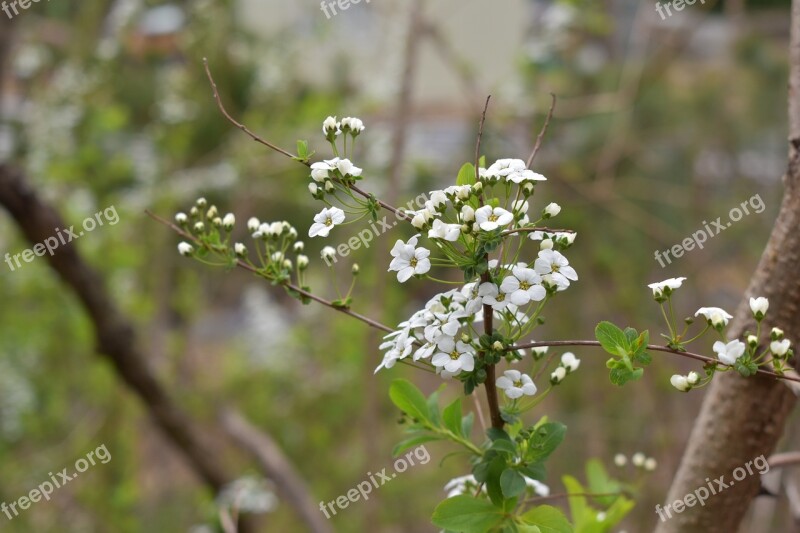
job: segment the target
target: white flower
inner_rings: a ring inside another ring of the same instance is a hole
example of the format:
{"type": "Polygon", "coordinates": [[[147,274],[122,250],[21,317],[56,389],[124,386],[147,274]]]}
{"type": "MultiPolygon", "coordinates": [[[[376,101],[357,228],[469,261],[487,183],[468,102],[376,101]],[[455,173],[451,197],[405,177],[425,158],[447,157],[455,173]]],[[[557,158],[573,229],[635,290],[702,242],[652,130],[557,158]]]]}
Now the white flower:
{"type": "Polygon", "coordinates": [[[734,365],[737,359],[741,357],[745,352],[746,346],[744,343],[738,340],[734,340],[726,344],[721,341],[716,341],[712,347],[713,351],[717,354],[720,361],[727,365],[734,365]]]}
{"type": "Polygon", "coordinates": [[[532,489],[536,495],[542,497],[546,497],[550,495],[550,488],[546,485],[538,481],[523,475],[525,482],[527,487],[532,489]]]}
{"type": "Polygon", "coordinates": [[[340,209],[336,207],[332,207],[330,208],[325,208],[313,218],[315,222],[309,229],[309,236],[313,238],[318,236],[327,237],[334,226],[341,223],[345,220],[345,213],[340,209]]]}
{"type": "Polygon", "coordinates": [[[248,221],[247,223],[247,227],[250,233],[256,232],[259,229],[260,223],[259,219],[255,217],[251,217],[248,221]]]}
{"type": "Polygon", "coordinates": [[[433,213],[427,209],[423,209],[418,211],[414,212],[413,217],[410,223],[417,229],[422,229],[433,217],[433,213]]]}
{"type": "MultiPolygon", "coordinates": [[[[324,182],[325,180],[329,178],[329,172],[334,168],[326,162],[322,162],[316,162],[311,165],[311,176],[314,181],[320,183],[324,182]]],[[[313,194],[316,191],[312,191],[313,194]]]]}
{"type": "Polygon", "coordinates": [[[227,213],[222,220],[222,224],[225,229],[229,231],[234,227],[235,223],[235,218],[234,214],[230,213],[227,213]]]}
{"type": "Polygon", "coordinates": [[[245,245],[242,243],[235,243],[234,248],[235,254],[238,256],[243,257],[247,254],[247,250],[245,245]]]}
{"type": "Polygon", "coordinates": [[[340,123],[337,122],[336,117],[330,116],[324,120],[322,128],[323,133],[326,137],[331,134],[339,135],[341,132],[340,127],[340,123]]]}
{"type": "Polygon", "coordinates": [[[560,383],[566,377],[567,373],[564,367],[558,366],[551,374],[551,383],[556,384],[560,383]]]}
{"type": "Polygon", "coordinates": [[[464,205],[461,209],[461,222],[467,223],[475,220],[475,210],[469,205],[464,205]]]}
{"type": "Polygon", "coordinates": [[[335,164],[336,167],[343,176],[348,176],[359,177],[362,173],[362,169],[356,166],[348,159],[341,159],[337,158],[328,162],[335,164]]]}
{"type": "Polygon", "coordinates": [[[472,474],[451,479],[444,487],[444,491],[448,491],[447,498],[449,498],[467,493],[470,488],[476,488],[480,485],[482,485],[482,491],[486,490],[485,484],[479,484],[472,474]]]}
{"type": "Polygon", "coordinates": [[[636,452],[632,457],[631,461],[634,466],[641,467],[643,466],[646,460],[646,456],[642,453],[640,452],[636,452]]]}
{"type": "Polygon", "coordinates": [[[695,314],[695,316],[703,315],[710,324],[715,327],[723,325],[727,325],[729,320],[734,317],[722,309],[715,307],[702,307],[695,314]]]}
{"type": "Polygon", "coordinates": [[[428,233],[428,238],[437,238],[452,242],[457,241],[460,235],[461,226],[458,224],[447,224],[436,218],[433,222],[432,228],[428,233]]]}
{"type": "Polygon", "coordinates": [[[686,376],[688,384],[693,386],[697,384],[699,380],[699,376],[696,372],[692,371],[686,376]]]}
{"type": "Polygon", "coordinates": [[[512,222],[514,218],[512,213],[498,207],[494,208],[487,205],[476,210],[475,215],[476,222],[483,231],[493,231],[500,227],[506,226],[512,222]]]}
{"type": "Polygon", "coordinates": [[[309,192],[313,195],[316,196],[319,191],[319,188],[316,183],[309,183],[308,188],[309,192]]]}
{"type": "Polygon", "coordinates": [[[308,267],[309,263],[309,258],[305,255],[301,254],[297,256],[297,265],[300,270],[304,270],[308,267]]]}
{"type": "Polygon", "coordinates": [[[551,203],[545,207],[543,211],[543,217],[545,219],[557,216],[561,210],[561,206],[556,203],[551,203]]]}
{"type": "Polygon", "coordinates": [[[297,253],[305,251],[304,250],[304,244],[302,241],[298,241],[293,244],[293,251],[297,253]]]}
{"type": "Polygon", "coordinates": [[[441,206],[446,206],[448,200],[445,192],[440,190],[435,191],[430,191],[430,198],[426,204],[426,208],[433,211],[438,211],[441,206]]]}
{"type": "Polygon", "coordinates": [[[571,352],[565,352],[561,357],[561,365],[565,368],[570,372],[574,372],[579,368],[580,364],[580,360],[571,352]]]}
{"type": "Polygon", "coordinates": [[[537,389],[531,378],[526,374],[522,374],[516,370],[508,370],[503,373],[505,374],[496,380],[496,386],[504,391],[507,397],[513,399],[519,398],[524,395],[529,396],[536,395],[537,389]]]}
{"type": "Polygon", "coordinates": [[[354,117],[346,117],[341,120],[341,127],[343,131],[349,131],[355,136],[364,131],[365,127],[362,120],[354,117]]]}
{"type": "Polygon", "coordinates": [[[686,377],[682,375],[675,374],[670,378],[670,382],[674,388],[682,392],[686,392],[690,389],[690,385],[686,377]]]}
{"type": "Polygon", "coordinates": [[[395,258],[391,261],[388,271],[397,271],[397,278],[399,282],[403,283],[409,279],[413,274],[421,275],[426,273],[431,269],[431,264],[429,259],[430,251],[422,247],[416,248],[417,237],[412,237],[407,244],[398,239],[390,254],[395,258]]]}
{"type": "Polygon", "coordinates": [[[485,305],[489,305],[494,309],[499,311],[504,309],[511,304],[510,299],[505,291],[500,290],[494,283],[484,282],[479,286],[479,295],[483,298],[483,302],[485,305]]]}
{"type": "Polygon", "coordinates": [[[175,219],[177,223],[181,225],[185,224],[188,220],[188,218],[186,214],[182,212],[180,212],[175,215],[175,219]]]}
{"type": "Polygon", "coordinates": [[[540,243],[540,250],[551,249],[553,248],[554,244],[552,240],[550,239],[543,239],[540,243]]]}
{"type": "Polygon", "coordinates": [[[623,454],[620,453],[615,455],[614,460],[615,465],[619,467],[624,467],[627,463],[627,457],[623,454]]]}
{"type": "Polygon", "coordinates": [[[646,471],[650,471],[650,472],[654,471],[657,467],[657,461],[653,458],[647,458],[644,463],[643,466],[646,471]]]}
{"type": "Polygon", "coordinates": [[[460,371],[472,371],[474,368],[474,351],[472,347],[460,341],[456,342],[453,338],[444,336],[440,339],[437,346],[440,351],[433,356],[431,362],[434,366],[444,368],[447,372],[454,373],[460,371]]]}
{"type": "Polygon", "coordinates": [[[548,346],[544,346],[542,347],[536,347],[532,348],[532,354],[535,360],[539,360],[547,354],[549,348],[548,346]]]}
{"type": "Polygon", "coordinates": [[[178,250],[181,255],[186,256],[190,256],[194,252],[194,248],[188,243],[186,242],[182,242],[178,244],[178,250]]]}
{"type": "Polygon", "coordinates": [[[766,314],[769,307],[769,302],[767,298],[763,297],[753,298],[751,297],[749,301],[750,307],[752,311],[754,316],[757,320],[761,320],[766,314]]]}
{"type": "Polygon", "coordinates": [[[526,305],[532,301],[542,301],[546,295],[546,290],[541,284],[541,278],[535,270],[529,268],[515,267],[511,270],[513,275],[505,278],[500,285],[500,291],[507,294],[511,303],[518,306],[526,305]]]}
{"type": "Polygon", "coordinates": [[[788,351],[791,345],[790,341],[788,339],[784,339],[780,341],[772,341],[770,344],[770,349],[773,354],[778,357],[783,357],[788,351]]]}
{"type": "Polygon", "coordinates": [[[321,251],[321,256],[323,260],[330,264],[330,262],[334,260],[336,254],[336,250],[330,246],[325,246],[321,251]]]}
{"type": "Polygon", "coordinates": [[[546,181],[545,177],[532,171],[527,169],[525,162],[519,159],[499,159],[487,169],[479,169],[480,176],[491,179],[494,178],[504,178],[508,181],[513,182],[518,184],[524,181],[546,181]]]}
{"type": "Polygon", "coordinates": [[[570,280],[574,281],[578,280],[578,276],[575,270],[570,266],[568,261],[563,255],[558,252],[553,250],[545,249],[538,252],[538,257],[534,263],[534,268],[536,272],[543,276],[549,275],[551,280],[561,289],[567,288],[570,284],[570,280]]]}
{"type": "Polygon", "coordinates": [[[683,277],[671,278],[660,282],[649,284],[648,287],[652,289],[655,298],[662,298],[664,295],[669,296],[675,289],[680,288],[682,284],[687,278],[683,277]]]}

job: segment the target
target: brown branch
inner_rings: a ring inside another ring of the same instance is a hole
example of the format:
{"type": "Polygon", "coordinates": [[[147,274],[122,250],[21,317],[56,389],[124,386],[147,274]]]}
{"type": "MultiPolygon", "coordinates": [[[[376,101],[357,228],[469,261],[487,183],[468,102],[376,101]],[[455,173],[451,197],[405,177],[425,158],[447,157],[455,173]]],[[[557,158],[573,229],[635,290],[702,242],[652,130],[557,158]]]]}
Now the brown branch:
{"type": "Polygon", "coordinates": [[[533,162],[541,146],[545,134],[548,128],[556,106],[557,100],[555,94],[551,93],[552,102],[543,126],[536,140],[534,148],[527,161],[526,167],[530,169],[533,162]]]}
{"type": "Polygon", "coordinates": [[[480,149],[482,140],[483,130],[485,124],[487,112],[491,97],[489,94],[486,99],[484,107],[479,125],[479,129],[476,142],[475,153],[475,178],[477,183],[480,178],[479,173],[480,153],[480,149]]]}
{"type": "Polygon", "coordinates": [[[574,230],[564,229],[554,229],[546,227],[526,227],[524,228],[518,228],[504,231],[500,233],[501,236],[514,234],[517,233],[530,233],[540,231],[546,233],[578,233],[574,230]]]}
{"type": "MultiPolygon", "coordinates": [[[[550,346],[580,346],[603,347],[598,341],[586,340],[565,340],[561,341],[548,341],[534,342],[516,345],[506,350],[511,351],[520,349],[550,346]]],[[[702,355],[689,352],[684,352],[672,349],[668,347],[656,345],[648,345],[646,349],[650,350],[678,355],[707,363],[713,363],[723,367],[730,367],[717,359],[702,355]]],[[[780,380],[789,381],[800,382],[800,378],[785,375],[781,375],[759,368],[756,372],[762,375],[773,377],[780,380]]]]}
{"type": "Polygon", "coordinates": [[[311,497],[311,492],[302,478],[296,471],[277,443],[267,434],[259,430],[234,410],[226,409],[220,413],[219,418],[221,426],[229,437],[241,447],[252,455],[268,478],[274,481],[278,492],[301,516],[314,533],[332,533],[334,530],[324,517],[317,505],[311,497]]]}

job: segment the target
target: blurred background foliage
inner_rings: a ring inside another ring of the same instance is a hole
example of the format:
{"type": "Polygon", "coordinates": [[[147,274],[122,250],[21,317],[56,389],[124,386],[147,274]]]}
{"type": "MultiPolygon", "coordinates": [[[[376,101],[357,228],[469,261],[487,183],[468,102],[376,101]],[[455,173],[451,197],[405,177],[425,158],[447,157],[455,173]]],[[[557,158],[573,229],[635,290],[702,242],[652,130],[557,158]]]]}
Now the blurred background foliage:
{"type": "MultiPolygon", "coordinates": [[[[15,40],[0,104],[0,159],[17,163],[71,224],[113,204],[121,223],[101,228],[80,240],[79,249],[104,276],[113,295],[138,327],[138,339],[159,377],[198,420],[211,421],[219,404],[234,404],[279,442],[310,485],[315,500],[330,501],[391,462],[390,449],[402,433],[386,393],[391,378],[411,376],[402,366],[375,376],[378,337],[342,316],[296,302],[242,272],[213,271],[175,254],[176,237],[143,214],[146,208],[167,217],[204,195],[224,212],[233,210],[240,222],[235,234],[243,239],[247,217],[289,221],[303,232],[315,212],[303,167],[252,142],[219,115],[201,64],[206,56],[231,114],[286,149],[302,138],[326,156],[319,129],[325,115],[360,116],[367,124],[356,163],[367,169],[365,187],[402,205],[422,192],[452,184],[460,164],[471,159],[482,100],[493,94],[482,145],[488,159],[527,156],[554,94],[560,101],[535,168],[550,179],[533,200],[532,211],[557,200],[564,208],[557,225],[578,230],[577,242],[568,255],[582,279],[556,303],[536,339],[589,338],[600,318],[659,332],[658,311],[645,284],[681,274],[690,280],[676,302],[686,316],[703,304],[733,308],[746,286],[778,209],[785,158],[788,1],[706,2],[660,21],[651,2],[579,0],[560,2],[518,0],[422,2],[427,31],[412,36],[424,41],[416,51],[404,165],[390,170],[411,2],[363,2],[327,20],[315,1],[196,0],[173,3],[99,0],[90,4],[52,0],[14,17],[15,40]],[[665,250],[756,194],[767,206],[662,270],[654,251],[665,250]]],[[[92,323],[42,259],[13,272],[0,267],[0,501],[12,501],[103,442],[114,458],[0,528],[5,531],[174,531],[217,527],[215,503],[108,365],[93,353],[92,323]]],[[[575,350],[584,363],[579,373],[537,409],[568,425],[568,438],[550,466],[550,490],[562,493],[561,474],[581,475],[586,459],[597,457],[622,479],[637,480],[642,474],[612,466],[613,454],[641,451],[659,460],[625,526],[630,531],[649,531],[655,520],[652,505],[663,502],[703,393],[681,395],[669,390],[668,377],[692,365],[663,355],[641,381],[620,390],[609,384],[600,351],[575,350]]],[[[468,472],[456,457],[441,463],[448,450],[430,443],[431,464],[416,467],[333,519],[336,531],[433,531],[427,520],[448,479],[468,472]]],[[[362,266],[353,308],[380,313],[387,324],[399,323],[437,290],[418,281],[399,287],[387,273],[386,246],[357,250],[351,258],[362,266]]],[[[291,508],[281,503],[262,520],[267,531],[302,531],[291,508]]],[[[5,213],[0,218],[0,251],[15,253],[29,247],[5,213]]],[[[311,273],[314,290],[329,294],[330,273],[317,262],[311,273]]],[[[412,376],[429,393],[440,384],[426,376],[412,376]]],[[[335,268],[347,280],[350,258],[335,268]]],[[[334,236],[344,242],[356,229],[349,227],[334,236]]],[[[308,243],[310,257],[318,258],[320,243],[308,243]]],[[[241,475],[257,474],[252,466],[241,464],[241,475]]],[[[410,232],[394,230],[388,244],[410,232]]],[[[777,513],[776,528],[788,517],[777,513]]]]}

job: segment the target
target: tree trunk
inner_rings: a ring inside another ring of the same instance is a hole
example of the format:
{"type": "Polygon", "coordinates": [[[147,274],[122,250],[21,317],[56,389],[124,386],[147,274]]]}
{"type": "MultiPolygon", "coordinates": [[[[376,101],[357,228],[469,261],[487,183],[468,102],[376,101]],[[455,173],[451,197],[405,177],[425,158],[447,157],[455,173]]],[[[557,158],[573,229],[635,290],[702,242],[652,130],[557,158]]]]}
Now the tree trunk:
{"type": "MultiPolygon", "coordinates": [[[[711,483],[715,491],[720,487],[714,480],[724,476],[723,482],[731,486],[706,500],[704,506],[694,505],[681,513],[671,512],[671,518],[662,510],[663,519],[658,519],[657,533],[700,533],[737,531],[750,503],[760,490],[759,475],[748,475],[741,481],[733,481],[733,471],[762,455],[769,456],[775,449],[796,399],[790,388],[780,382],[761,376],[747,379],[731,372],[716,376],[705,399],[691,435],[681,464],[664,505],[670,504],[711,483]]],[[[794,0],[791,19],[792,39],[790,53],[789,114],[789,165],[784,179],[785,194],[774,228],[746,294],[737,311],[730,335],[734,338],[745,330],[756,331],[748,303],[750,296],[767,296],[770,302],[763,343],[773,325],[782,328],[793,342],[800,341],[800,0],[794,0]]]]}

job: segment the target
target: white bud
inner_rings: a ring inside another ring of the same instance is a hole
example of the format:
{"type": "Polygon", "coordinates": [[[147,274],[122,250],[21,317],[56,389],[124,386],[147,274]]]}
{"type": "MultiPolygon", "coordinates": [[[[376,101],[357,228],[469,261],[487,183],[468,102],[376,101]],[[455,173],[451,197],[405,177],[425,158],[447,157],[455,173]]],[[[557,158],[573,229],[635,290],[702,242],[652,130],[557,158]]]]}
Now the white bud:
{"type": "Polygon", "coordinates": [[[298,241],[294,243],[293,247],[293,251],[296,253],[303,252],[304,250],[304,244],[302,241],[298,241]]]}
{"type": "Polygon", "coordinates": [[[674,388],[682,392],[687,392],[690,387],[688,380],[685,376],[676,374],[671,377],[670,382],[674,388]]]}
{"type": "Polygon", "coordinates": [[[190,256],[194,252],[194,248],[189,243],[185,242],[182,242],[178,244],[178,250],[181,255],[186,256],[190,256]]]}
{"type": "Polygon", "coordinates": [[[699,376],[696,372],[692,371],[686,376],[687,380],[687,383],[692,386],[696,385],[697,384],[699,380],[699,376]]]}
{"type": "Polygon", "coordinates": [[[245,245],[241,243],[235,243],[234,248],[235,254],[240,257],[243,257],[247,255],[247,249],[245,245]]]}
{"type": "Polygon", "coordinates": [[[786,355],[790,348],[791,344],[788,339],[784,339],[779,341],[772,341],[770,344],[770,349],[773,354],[778,357],[782,357],[786,355]]]}
{"type": "Polygon", "coordinates": [[[326,246],[322,249],[321,253],[321,257],[329,263],[335,258],[336,252],[334,248],[330,246],[326,246]]]}
{"type": "Polygon", "coordinates": [[[556,203],[551,203],[545,207],[543,211],[543,218],[550,218],[555,216],[559,214],[562,208],[556,203]]]}
{"type": "Polygon", "coordinates": [[[258,230],[260,223],[259,219],[255,217],[251,217],[247,222],[247,226],[248,230],[252,233],[258,230]]]}
{"type": "Polygon", "coordinates": [[[473,207],[469,205],[464,205],[461,210],[461,218],[463,222],[470,222],[475,220],[475,211],[473,207]]]}
{"type": "Polygon", "coordinates": [[[317,195],[319,189],[316,183],[309,183],[308,187],[309,191],[312,195],[317,195]]]}
{"type": "Polygon", "coordinates": [[[614,460],[615,465],[619,467],[624,467],[627,463],[627,457],[623,454],[620,453],[615,455],[614,460]]]}
{"type": "Polygon", "coordinates": [[[203,209],[207,206],[207,202],[205,198],[201,197],[196,200],[196,206],[201,209],[203,209]]]}
{"type": "Polygon", "coordinates": [[[657,467],[657,461],[653,458],[647,458],[644,463],[643,466],[646,471],[650,471],[650,472],[654,471],[657,467]]]}
{"type": "Polygon", "coordinates": [[[540,248],[541,250],[552,249],[554,245],[553,241],[550,239],[543,239],[540,243],[540,248]]]}
{"type": "Polygon", "coordinates": [[[187,223],[188,219],[187,215],[182,212],[180,212],[175,215],[175,219],[178,224],[182,225],[186,223],[187,223]]]}
{"type": "Polygon", "coordinates": [[[643,466],[646,460],[646,456],[642,453],[641,452],[637,452],[632,456],[631,461],[634,466],[641,467],[643,466]]]}
{"type": "Polygon", "coordinates": [[[296,259],[298,268],[301,270],[305,270],[308,266],[309,264],[309,260],[307,256],[303,255],[298,255],[296,259]]]}
{"type": "Polygon", "coordinates": [[[205,228],[205,226],[202,222],[198,222],[196,223],[195,223],[193,228],[195,232],[200,233],[204,232],[205,228]]]}
{"type": "Polygon", "coordinates": [[[235,218],[234,214],[230,213],[227,213],[222,220],[222,224],[225,229],[229,231],[232,230],[235,224],[235,218]]]}

